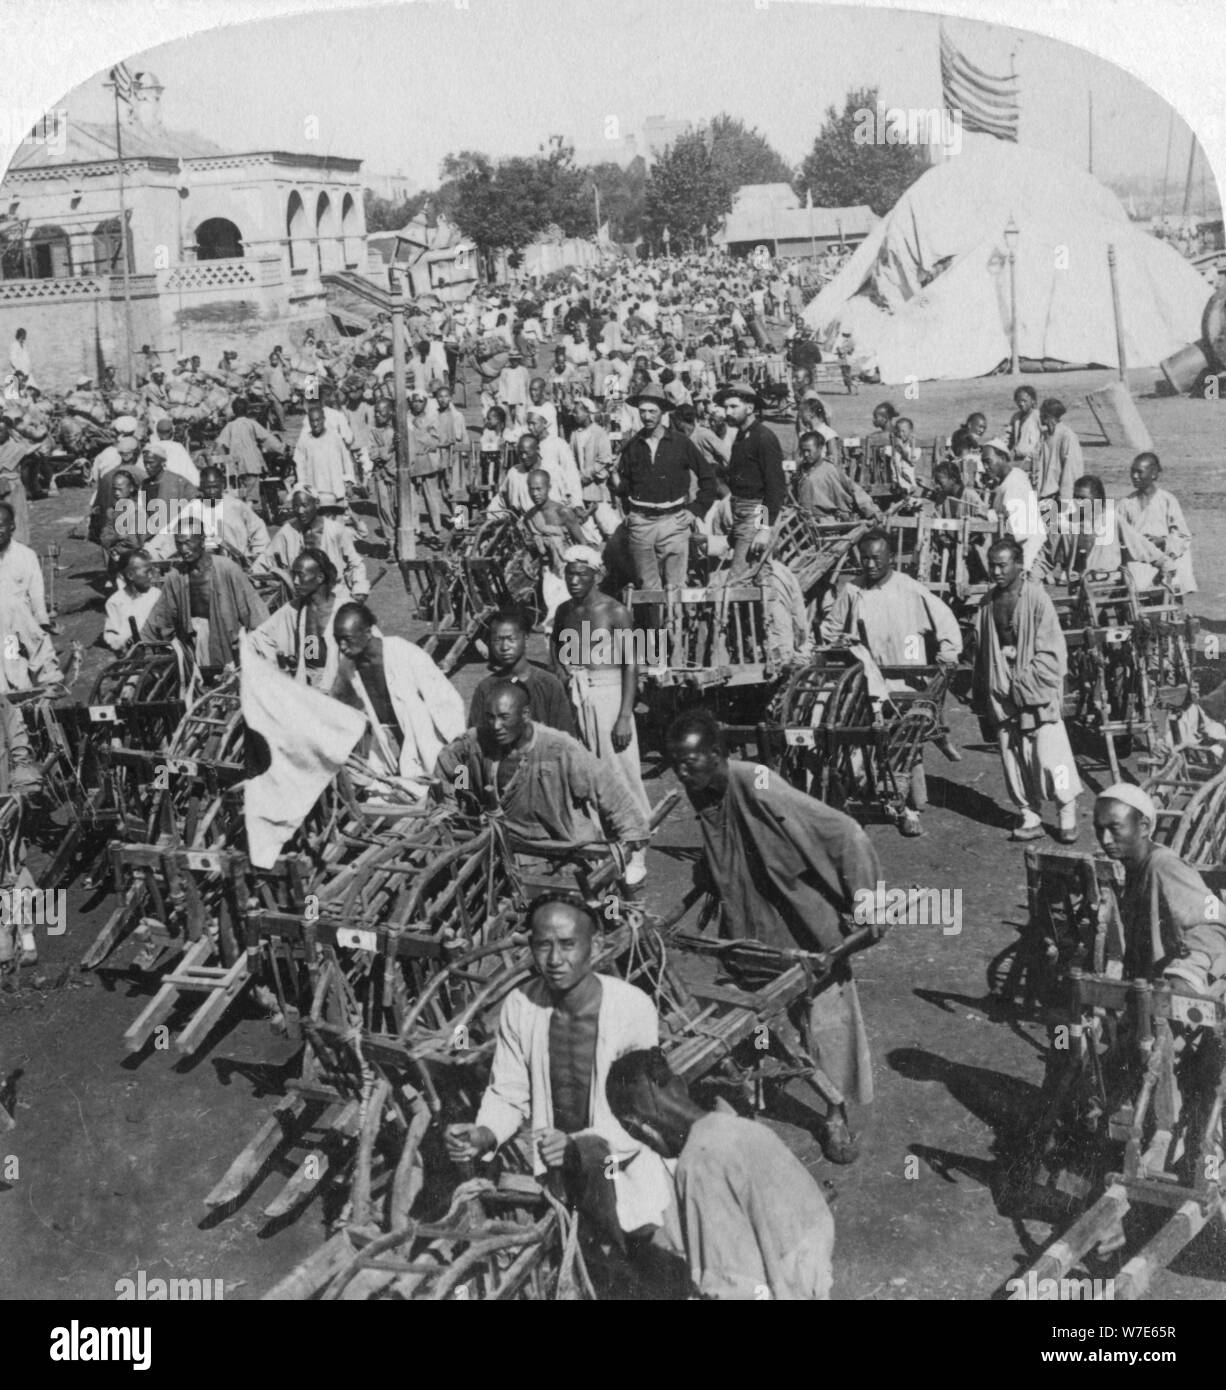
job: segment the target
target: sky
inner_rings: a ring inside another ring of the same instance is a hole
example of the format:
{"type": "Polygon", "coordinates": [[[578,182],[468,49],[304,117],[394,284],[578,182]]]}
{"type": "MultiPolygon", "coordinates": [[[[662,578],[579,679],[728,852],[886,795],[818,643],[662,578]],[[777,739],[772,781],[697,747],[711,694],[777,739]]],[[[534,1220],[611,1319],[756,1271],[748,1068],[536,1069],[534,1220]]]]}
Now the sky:
{"type": "MultiPolygon", "coordinates": [[[[556,132],[587,154],[601,146],[610,116],[623,133],[637,133],[650,114],[701,121],[725,110],[759,128],[791,164],[805,156],[829,106],[855,86],[876,85],[890,106],[939,106],[938,19],[932,15],[726,0],[466,0],[435,0],[410,6],[378,6],[228,26],[128,57],[130,68],[153,70],[164,84],[163,115],[168,128],[192,129],[232,149],[281,148],[361,158],[371,173],[405,172],[420,187],[434,187],[442,156],[467,147],[498,156],[531,153],[556,132]]],[[[971,62],[991,73],[1006,73],[1013,56],[1022,86],[1021,141],[1086,167],[1088,93],[1094,91],[1094,173],[1106,178],[1163,173],[1170,137],[1172,186],[1182,187],[1191,133],[1167,103],[1127,72],[1080,49],[999,26],[947,19],[950,34],[971,62]]],[[[62,103],[79,119],[107,119],[111,109],[101,73],[62,103]]]]}

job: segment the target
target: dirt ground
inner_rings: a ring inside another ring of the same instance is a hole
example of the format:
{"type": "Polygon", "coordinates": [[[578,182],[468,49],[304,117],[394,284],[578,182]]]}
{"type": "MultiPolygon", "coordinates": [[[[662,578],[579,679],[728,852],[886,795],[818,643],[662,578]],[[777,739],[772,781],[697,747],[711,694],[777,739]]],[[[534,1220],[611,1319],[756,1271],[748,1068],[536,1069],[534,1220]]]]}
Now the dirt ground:
{"type": "MultiPolygon", "coordinates": [[[[294,1048],[252,1010],[233,1011],[193,1059],[151,1050],[129,1057],[119,1039],[148,999],[148,985],[120,968],[83,977],[74,967],[116,901],[106,888],[92,894],[79,883],[70,886],[68,931],[40,939],[41,964],[0,997],[0,1080],[17,1128],[0,1134],[0,1298],[113,1298],[118,1280],[134,1276],[224,1279],[228,1298],[257,1298],[319,1244],[324,1231],[317,1202],[289,1222],[270,1227],[258,1213],[274,1186],[266,1179],[235,1216],[213,1223],[201,1200],[273,1107],[293,1066],[294,1048]]],[[[998,1294],[1052,1233],[1046,1225],[1015,1223],[999,1214],[991,1196],[997,1134],[1035,1097],[1043,1072],[1042,1026],[993,1011],[987,994],[994,961],[1012,944],[1025,915],[1024,847],[1008,843],[999,760],[964,707],[951,701],[948,720],[965,760],[955,765],[928,751],[930,802],[923,839],[904,840],[888,825],[869,825],[889,883],[961,892],[961,932],[945,936],[940,927],[898,927],[854,966],[874,1054],[877,1100],[855,1117],[863,1135],[863,1156],[849,1169],[826,1164],[795,1112],[775,1124],[827,1187],[837,1224],[835,1297],[847,1299],[986,1299],[998,1294]]],[[[1132,388],[1193,531],[1200,591],[1191,605],[1210,631],[1226,628],[1226,504],[1217,403],[1146,397],[1153,374],[1134,374],[1132,388]]],[[[864,387],[857,399],[830,398],[832,422],[842,434],[865,430],[873,403],[888,397],[914,418],[920,436],[948,431],[973,408],[987,412],[993,433],[1008,421],[1011,382],[997,379],[920,386],[914,401],[899,390],[864,387]]],[[[69,488],[34,506],[35,546],[55,540],[63,547],[60,605],[68,637],[92,643],[102,624],[96,548],[67,538],[87,503],[83,490],[69,488]]],[[[1032,378],[1042,395],[1061,395],[1086,446],[1087,468],[1103,475],[1110,496],[1125,491],[1131,451],[1098,443],[1083,393],[1109,379],[1105,372],[1032,378]]],[[[1151,1297],[1213,1300],[1226,1288],[1226,1237],[1210,1229],[1154,1281],[1151,1297]]],[[[684,802],[662,828],[649,857],[649,905],[666,909],[687,889],[698,829],[684,802]]],[[[372,604],[387,629],[414,636],[399,578],[390,570],[376,583],[372,604]]],[[[647,782],[654,800],[675,784],[652,754],[647,782]]],[[[107,654],[91,647],[77,690],[83,699],[107,654]]],[[[466,695],[484,669],[473,660],[456,677],[466,695]]],[[[1087,782],[1102,785],[1103,769],[1088,763],[1087,782]]],[[[1080,847],[1092,847],[1084,819],[1080,847]]]]}

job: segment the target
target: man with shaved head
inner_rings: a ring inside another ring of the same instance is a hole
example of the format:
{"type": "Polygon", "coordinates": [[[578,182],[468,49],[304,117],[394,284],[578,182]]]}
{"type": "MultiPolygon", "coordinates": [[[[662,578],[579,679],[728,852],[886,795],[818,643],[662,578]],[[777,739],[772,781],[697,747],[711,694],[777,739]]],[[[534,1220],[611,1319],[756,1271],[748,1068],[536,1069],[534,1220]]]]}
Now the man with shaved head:
{"type": "Polygon", "coordinates": [[[1145,451],[1134,458],[1130,472],[1134,490],[1117,504],[1117,518],[1140,536],[1148,550],[1158,552],[1157,563],[1149,563],[1132,547],[1126,546],[1128,567],[1138,587],[1147,588],[1161,582],[1186,595],[1197,591],[1192,565],[1191,534],[1178,501],[1172,494],[1157,485],[1163,469],[1157,455],[1145,451]]]}
{"type": "Polygon", "coordinates": [[[267,607],[237,563],[220,554],[212,554],[206,550],[204,527],[199,518],[188,518],[180,522],[174,534],[178,563],[166,576],[160,596],[141,632],[141,641],[164,642],[176,637],[195,657],[201,667],[219,669],[237,661],[240,631],[253,631],[269,618],[267,607]]]}
{"type": "Polygon", "coordinates": [[[250,570],[259,570],[270,548],[270,540],[266,526],[249,502],[226,491],[224,474],[219,467],[209,465],[199,471],[199,498],[180,502],[173,506],[164,529],[150,539],[147,548],[153,560],[171,559],[175,552],[175,533],[179,519],[193,517],[200,519],[206,534],[206,543],[211,550],[223,549],[250,570]]]}
{"type": "Polygon", "coordinates": [[[361,600],[369,595],[370,583],[363,560],[357,551],[351,530],[337,519],[321,512],[318,496],[308,487],[300,484],[292,493],[289,520],[281,527],[261,561],[253,567],[257,572],[280,571],[288,573],[296,557],[305,548],[315,548],[328,555],[352,597],[361,600]]]}
{"type": "Polygon", "coordinates": [[[594,973],[593,955],[600,924],[578,897],[545,895],[533,904],[527,920],[535,977],[508,995],[500,1014],[490,1078],[474,1124],[451,1124],[446,1133],[447,1152],[454,1162],[469,1162],[490,1154],[525,1130],[533,1170],[589,1217],[624,1250],[627,1236],[648,1237],[663,1223],[672,1205],[672,1183],[659,1157],[624,1131],[611,1112],[604,1088],[611,1064],[626,1051],[657,1046],[660,1025],[654,1003],[642,990],[617,978],[594,973]]]}
{"type": "Polygon", "coordinates": [[[977,611],[972,703],[996,729],[1007,790],[1021,818],[1009,838],[1019,841],[1041,838],[1043,829],[1039,811],[1046,798],[1058,804],[1057,840],[1068,845],[1077,839],[1077,799],[1082,787],[1063,720],[1064,678],[1068,670],[1067,647],[1052,601],[1043,587],[1026,576],[1023,544],[1007,535],[994,542],[988,550],[988,567],[993,584],[977,611]]]}
{"type": "Polygon", "coordinates": [[[428,654],[410,640],[382,634],[371,611],[363,604],[349,601],[336,610],[332,631],[340,654],[333,696],[362,711],[369,722],[365,753],[379,772],[398,781],[412,794],[424,797],[441,748],[464,728],[464,708],[461,696],[428,654]]]}
{"type": "Polygon", "coordinates": [[[613,776],[577,739],[533,721],[529,689],[509,680],[498,682],[486,693],[483,723],[450,743],[438,756],[437,772],[439,793],[445,802],[456,803],[461,792],[480,811],[495,812],[513,835],[523,840],[558,840],[577,845],[604,839],[618,841],[632,850],[645,845],[649,835],[646,818],[621,780],[613,776]]]}
{"type": "MultiPolygon", "coordinates": [[[[725,935],[761,941],[779,949],[833,950],[841,943],[854,909],[883,882],[879,860],[865,832],[849,817],[789,785],[779,773],[728,758],[722,725],[701,707],[678,716],[668,731],[668,748],[676,773],[699,819],[708,884],[719,901],[725,935]]],[[[792,1022],[821,1074],[819,1080],[829,1111],[817,1124],[817,1135],[828,1160],[850,1164],[858,1155],[858,1143],[847,1126],[846,1101],[870,1104],[873,1093],[868,1043],[850,966],[845,962],[811,1000],[799,1000],[792,1022]]]]}
{"type": "Polygon", "coordinates": [[[830,1298],[834,1221],[818,1182],[773,1130],[763,1123],[721,1111],[705,1111],[691,1099],[684,1080],[673,1073],[661,1049],[652,1047],[623,1055],[612,1064],[606,1085],[611,1111],[626,1130],[666,1159],[676,1160],[675,1183],[684,1247],[694,1288],[709,1299],[821,1301],[830,1298]]]}
{"type": "Polygon", "coordinates": [[[550,424],[549,418],[540,407],[529,405],[527,413],[528,429],[538,440],[541,467],[547,471],[556,479],[555,494],[559,500],[574,508],[583,505],[582,484],[578,467],[572,448],[550,424]]]}
{"type": "Polygon", "coordinates": [[[542,457],[539,439],[532,433],[526,433],[517,440],[515,446],[515,466],[507,469],[499,490],[490,501],[488,512],[491,516],[509,511],[523,517],[534,505],[530,489],[530,476],[535,471],[543,471],[550,476],[551,493],[558,499],[563,499],[565,491],[565,481],[557,466],[556,458],[547,464],[542,457]]]}

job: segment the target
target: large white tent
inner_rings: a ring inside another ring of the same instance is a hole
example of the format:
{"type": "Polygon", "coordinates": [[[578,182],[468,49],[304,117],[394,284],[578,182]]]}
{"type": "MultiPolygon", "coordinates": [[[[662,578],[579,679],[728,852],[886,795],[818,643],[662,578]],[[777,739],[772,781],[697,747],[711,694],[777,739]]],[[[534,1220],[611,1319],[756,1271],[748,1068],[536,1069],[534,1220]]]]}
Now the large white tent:
{"type": "Polygon", "coordinates": [[[1051,363],[1115,365],[1118,359],[1108,260],[1108,245],[1115,245],[1127,366],[1152,366],[1200,336],[1202,312],[1211,291],[1197,271],[1168,245],[1132,226],[1118,198],[1090,175],[1024,146],[986,138],[967,141],[962,152],[923,174],[804,311],[805,320],[827,342],[850,329],[857,361],[878,371],[884,383],[973,377],[993,371],[1010,356],[1010,292],[1006,227],[1011,217],[1019,230],[1016,247],[1019,356],[1051,363]]]}

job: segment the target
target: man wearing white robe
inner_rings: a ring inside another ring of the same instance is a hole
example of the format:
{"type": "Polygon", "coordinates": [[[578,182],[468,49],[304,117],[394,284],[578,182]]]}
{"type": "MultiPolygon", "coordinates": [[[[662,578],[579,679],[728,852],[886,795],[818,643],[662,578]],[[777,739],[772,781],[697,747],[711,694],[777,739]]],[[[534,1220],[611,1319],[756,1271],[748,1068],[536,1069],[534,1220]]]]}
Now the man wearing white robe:
{"type": "Polygon", "coordinates": [[[1192,566],[1191,534],[1178,502],[1172,494],[1156,486],[1162,470],[1157,455],[1146,451],[1135,458],[1130,472],[1135,490],[1117,503],[1116,518],[1132,527],[1164,557],[1159,565],[1147,563],[1137,555],[1128,553],[1128,567],[1139,588],[1153,587],[1161,574],[1183,595],[1198,592],[1192,566]]]}
{"type": "Polygon", "coordinates": [[[0,591],[22,602],[28,606],[37,624],[43,628],[49,628],[51,624],[46,605],[44,577],[37,554],[28,546],[14,539],[15,518],[14,509],[6,502],[0,502],[0,591]]]}
{"type": "Polygon", "coordinates": [[[352,456],[339,431],[328,429],[323,407],[313,402],[308,412],[308,429],[301,432],[294,449],[293,458],[296,481],[314,489],[322,506],[342,507],[346,504],[347,486],[355,482],[352,456]]]}
{"type": "Polygon", "coordinates": [[[617,978],[593,973],[591,955],[597,924],[588,909],[547,899],[530,910],[528,924],[537,977],[509,993],[501,1009],[490,1078],[474,1124],[451,1124],[445,1134],[449,1156],[458,1163],[486,1157],[527,1129],[533,1170],[540,1177],[565,1174],[570,1189],[582,1148],[599,1153],[599,1167],[587,1181],[588,1201],[576,1200],[581,1209],[605,1216],[612,1196],[612,1217],[625,1235],[674,1223],[671,1179],[660,1157],[626,1133],[610,1111],[605,1084],[612,1063],[625,1052],[657,1046],[660,1026],[654,1003],[642,990],[617,978]]]}
{"type": "Polygon", "coordinates": [[[441,749],[465,731],[465,708],[460,694],[425,651],[403,638],[383,636],[370,613],[362,604],[344,604],[336,614],[333,630],[341,655],[332,695],[366,713],[370,734],[369,757],[378,772],[395,779],[414,796],[425,797],[441,749]]]}
{"type": "Polygon", "coordinates": [[[1022,546],[1024,571],[1030,574],[1046,543],[1048,532],[1039,505],[1038,497],[1023,468],[1014,464],[1009,457],[1008,446],[998,437],[982,445],[983,466],[994,487],[988,521],[994,525],[1003,518],[1009,534],[1022,546]]]}

